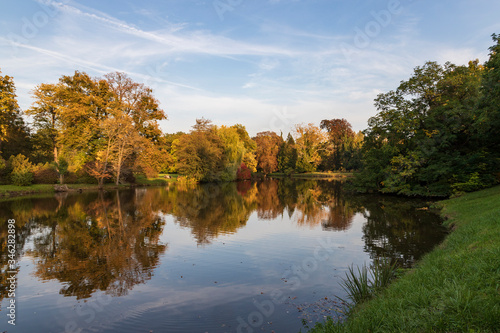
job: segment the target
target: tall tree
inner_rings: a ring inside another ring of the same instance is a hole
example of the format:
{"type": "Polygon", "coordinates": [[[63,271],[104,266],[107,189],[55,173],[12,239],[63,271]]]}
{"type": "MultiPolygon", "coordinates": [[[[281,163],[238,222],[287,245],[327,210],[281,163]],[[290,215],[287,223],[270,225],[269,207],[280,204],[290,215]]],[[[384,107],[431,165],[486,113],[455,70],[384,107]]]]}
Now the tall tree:
{"type": "Polygon", "coordinates": [[[279,149],[283,141],[283,139],[274,132],[266,131],[268,132],[263,132],[257,133],[256,137],[253,138],[257,145],[256,154],[257,163],[257,168],[261,170],[266,174],[274,172],[278,170],[278,157],[279,149]]]}
{"type": "Polygon", "coordinates": [[[0,151],[5,160],[11,156],[21,153],[28,156],[30,148],[29,143],[29,131],[23,120],[17,100],[16,90],[13,78],[7,75],[3,76],[0,70],[0,151]]]}
{"type": "Polygon", "coordinates": [[[120,183],[120,178],[123,166],[128,157],[140,146],[141,138],[134,128],[131,118],[118,110],[114,115],[109,117],[101,123],[102,132],[108,138],[106,147],[107,156],[106,161],[109,161],[112,167],[116,185],[120,183]]]}
{"type": "Polygon", "coordinates": [[[295,170],[298,156],[297,151],[295,144],[295,140],[294,140],[292,135],[289,133],[286,140],[282,144],[278,156],[278,167],[280,171],[289,174],[295,170]]]}
{"type": "Polygon", "coordinates": [[[400,86],[394,91],[379,95],[375,101],[379,113],[370,119],[364,142],[365,151],[364,170],[358,177],[358,181],[365,182],[364,188],[377,189],[384,192],[408,195],[447,196],[461,184],[469,182],[476,173],[481,176],[477,186],[485,186],[492,183],[492,172],[495,162],[490,157],[488,152],[478,139],[481,135],[477,131],[481,116],[477,106],[480,95],[481,81],[484,69],[477,61],[472,61],[466,66],[457,66],[450,63],[441,66],[434,62],[429,62],[421,67],[417,67],[409,80],[401,82],[400,86]]]}
{"type": "Polygon", "coordinates": [[[183,135],[175,144],[174,150],[176,151],[177,159],[177,169],[180,174],[188,176],[198,181],[203,181],[207,182],[220,180],[220,176],[225,167],[224,152],[224,146],[222,141],[217,134],[217,128],[212,124],[210,120],[202,119],[197,119],[192,131],[188,134],[183,135]]]}
{"type": "Polygon", "coordinates": [[[157,122],[163,120],[167,119],[167,117],[159,105],[159,101],[154,97],[152,89],[140,83],[135,82],[124,73],[117,72],[104,75],[111,89],[115,94],[120,108],[123,113],[132,117],[134,125],[141,135],[154,142],[158,141],[162,133],[157,122]]]}
{"type": "Polygon", "coordinates": [[[61,122],[58,107],[62,104],[57,95],[58,87],[56,84],[40,84],[32,92],[35,101],[32,107],[25,111],[26,114],[33,117],[34,121],[33,125],[36,130],[34,137],[34,144],[38,155],[40,160],[57,161],[59,148],[58,141],[58,134],[61,129],[61,122]]]}
{"type": "Polygon", "coordinates": [[[483,130],[484,128],[483,136],[489,149],[495,156],[500,157],[500,72],[500,35],[494,34],[491,36],[496,45],[490,47],[489,59],[485,64],[485,70],[483,78],[482,95],[480,106],[482,111],[481,123],[483,130]]]}
{"type": "Polygon", "coordinates": [[[326,139],[325,135],[320,128],[311,123],[306,125],[302,124],[296,125],[295,130],[295,140],[298,157],[296,166],[297,172],[309,172],[316,171],[317,166],[321,163],[320,147],[324,143],[326,139]]]}
{"type": "Polygon", "coordinates": [[[324,160],[329,164],[325,167],[329,170],[339,170],[345,167],[346,161],[342,158],[350,147],[347,146],[352,142],[355,135],[351,125],[347,120],[342,118],[342,119],[321,120],[320,127],[321,129],[326,130],[328,137],[328,143],[326,149],[328,153],[324,160]]]}

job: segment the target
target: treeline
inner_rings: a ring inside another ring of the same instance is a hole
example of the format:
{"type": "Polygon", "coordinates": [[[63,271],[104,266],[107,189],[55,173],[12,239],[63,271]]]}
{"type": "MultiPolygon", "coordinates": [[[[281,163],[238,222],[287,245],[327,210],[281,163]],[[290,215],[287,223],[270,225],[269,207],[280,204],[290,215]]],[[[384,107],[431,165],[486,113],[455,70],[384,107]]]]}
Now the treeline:
{"type": "Polygon", "coordinates": [[[92,78],[85,73],[77,72],[72,76],[62,76],[57,84],[41,84],[33,90],[34,105],[23,113],[33,118],[32,126],[27,126],[17,103],[13,78],[0,75],[0,182],[18,184],[67,182],[97,182],[101,185],[106,181],[134,183],[135,175],[141,173],[150,177],[162,172],[180,174],[191,180],[205,182],[249,179],[254,172],[287,174],[318,171],[359,170],[353,183],[359,191],[426,196],[448,196],[454,192],[472,191],[498,183],[500,175],[500,36],[494,34],[489,60],[484,64],[474,61],[465,66],[427,62],[424,66],[416,68],[412,76],[395,90],[380,95],[374,100],[379,113],[370,119],[366,131],[355,133],[346,119],[325,119],[319,124],[300,124],[284,137],[283,133],[262,132],[251,138],[243,125],[217,126],[206,119],[198,119],[189,133],[163,134],[157,122],[167,118],[151,89],[132,80],[123,73],[111,73],[102,78],[92,78]]]}
{"type": "Polygon", "coordinates": [[[176,134],[165,134],[166,148],[171,160],[170,167],[166,171],[179,173],[197,181],[207,182],[216,181],[228,181],[236,179],[250,179],[253,172],[260,172],[264,174],[279,172],[287,174],[317,171],[340,170],[352,170],[358,168],[361,164],[360,150],[363,137],[362,133],[354,133],[349,123],[344,119],[324,120],[319,128],[313,124],[303,125],[296,125],[293,133],[288,135],[286,139],[274,132],[261,132],[251,139],[244,126],[238,124],[230,127],[213,125],[208,119],[198,119],[191,132],[187,134],[180,132],[176,134]]]}
{"type": "Polygon", "coordinates": [[[40,84],[32,92],[33,106],[23,112],[18,106],[13,78],[8,76],[0,76],[0,182],[4,184],[27,185],[33,183],[97,183],[101,185],[109,181],[133,183],[138,172],[152,178],[159,173],[178,173],[193,181],[208,182],[251,178],[251,174],[258,171],[267,174],[279,171],[284,173],[334,170],[343,169],[351,170],[359,168],[361,161],[360,151],[363,135],[354,133],[349,123],[344,119],[323,120],[319,127],[312,124],[296,126],[295,131],[286,138],[273,132],[262,132],[252,139],[243,125],[225,126],[216,126],[206,119],[198,119],[189,133],[163,134],[157,122],[167,118],[151,89],[134,81],[122,73],[110,73],[101,78],[92,78],[88,74],[76,71],[73,76],[62,76],[56,84],[40,84]],[[32,117],[32,124],[28,127],[22,114],[32,117]]]}

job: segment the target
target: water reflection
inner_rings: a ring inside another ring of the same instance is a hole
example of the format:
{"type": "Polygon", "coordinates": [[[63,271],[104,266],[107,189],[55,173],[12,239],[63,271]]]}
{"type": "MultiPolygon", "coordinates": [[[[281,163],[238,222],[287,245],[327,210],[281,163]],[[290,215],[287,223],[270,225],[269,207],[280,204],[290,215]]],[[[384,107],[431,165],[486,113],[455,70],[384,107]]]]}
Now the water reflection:
{"type": "MultiPolygon", "coordinates": [[[[237,233],[239,229],[244,227],[252,214],[256,213],[260,220],[272,220],[282,216],[289,218],[300,228],[309,228],[321,226],[324,231],[338,232],[349,230],[356,214],[362,214],[367,221],[363,228],[365,248],[372,258],[387,257],[397,259],[405,266],[409,266],[442,239],[444,232],[438,227],[439,218],[429,212],[415,209],[424,206],[423,202],[386,197],[354,196],[343,193],[341,183],[334,181],[302,180],[285,179],[254,182],[230,183],[220,185],[210,184],[195,186],[172,184],[164,188],[137,189],[123,191],[59,195],[42,198],[20,198],[0,203],[0,213],[3,223],[0,227],[0,264],[2,268],[1,281],[4,287],[7,267],[7,219],[15,218],[17,222],[17,245],[19,251],[24,247],[27,239],[31,237],[30,247],[24,251],[33,258],[36,264],[35,275],[42,280],[56,280],[62,283],[60,294],[67,296],[75,296],[79,299],[87,298],[100,289],[113,296],[123,296],[136,285],[144,283],[151,278],[162,254],[168,250],[168,244],[160,243],[160,237],[163,232],[166,215],[172,215],[178,225],[191,231],[194,239],[199,245],[209,244],[220,235],[237,233]]],[[[0,299],[6,297],[5,288],[1,288],[0,299]]]]}

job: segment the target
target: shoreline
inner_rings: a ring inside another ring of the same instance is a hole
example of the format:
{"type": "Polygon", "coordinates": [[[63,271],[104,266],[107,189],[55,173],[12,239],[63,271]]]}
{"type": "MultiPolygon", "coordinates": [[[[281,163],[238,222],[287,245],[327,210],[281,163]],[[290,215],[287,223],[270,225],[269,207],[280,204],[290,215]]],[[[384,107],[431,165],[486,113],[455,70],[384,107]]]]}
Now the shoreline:
{"type": "Polygon", "coordinates": [[[460,197],[440,201],[435,204],[445,219],[444,224],[451,231],[443,242],[428,253],[410,270],[401,277],[395,280],[384,290],[368,301],[356,305],[344,322],[336,323],[330,318],[325,322],[316,324],[308,333],[338,332],[498,332],[500,326],[500,185],[492,188],[466,194],[460,197]]]}

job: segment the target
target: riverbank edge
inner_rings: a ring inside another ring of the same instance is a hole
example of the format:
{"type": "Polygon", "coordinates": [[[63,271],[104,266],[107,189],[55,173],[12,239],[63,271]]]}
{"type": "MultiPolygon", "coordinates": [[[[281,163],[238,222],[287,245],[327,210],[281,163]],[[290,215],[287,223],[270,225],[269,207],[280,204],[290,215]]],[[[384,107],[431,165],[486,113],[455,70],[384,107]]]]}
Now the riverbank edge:
{"type": "Polygon", "coordinates": [[[370,301],[357,305],[344,323],[335,323],[330,318],[324,323],[317,323],[308,333],[354,332],[500,332],[500,185],[492,188],[437,202],[435,206],[441,209],[441,215],[446,218],[445,224],[451,231],[444,241],[419,261],[416,266],[370,301]]]}
{"type": "MultiPolygon", "coordinates": [[[[0,185],[0,198],[5,198],[48,193],[54,193],[58,184],[34,184],[26,186],[4,185],[0,185]]],[[[172,182],[177,182],[178,174],[161,174],[157,177],[147,179],[143,177],[137,179],[136,183],[132,184],[122,184],[118,185],[114,184],[104,184],[103,189],[107,190],[128,188],[144,186],[162,186],[172,182]]],[[[294,179],[324,179],[329,178],[340,179],[344,179],[352,177],[353,173],[345,172],[328,173],[312,172],[314,173],[294,174],[289,176],[282,173],[275,173],[268,175],[271,178],[281,178],[290,177],[294,179]]],[[[68,192],[90,190],[99,190],[98,184],[64,184],[68,187],[68,192]]]]}
{"type": "MultiPolygon", "coordinates": [[[[62,191],[64,192],[93,191],[101,189],[97,184],[66,184],[62,185],[54,184],[34,184],[26,186],[4,185],[0,185],[0,198],[8,198],[40,194],[55,193],[57,188],[62,186],[68,188],[62,191]]],[[[173,179],[153,178],[155,179],[142,179],[138,182],[133,184],[104,184],[102,189],[107,190],[123,189],[147,186],[161,186],[165,185],[169,182],[176,181],[173,179]]]]}
{"type": "Polygon", "coordinates": [[[326,179],[330,178],[341,179],[350,178],[354,176],[354,172],[310,172],[306,173],[294,173],[290,174],[280,173],[272,173],[267,176],[273,178],[281,178],[304,179],[326,179]]]}

